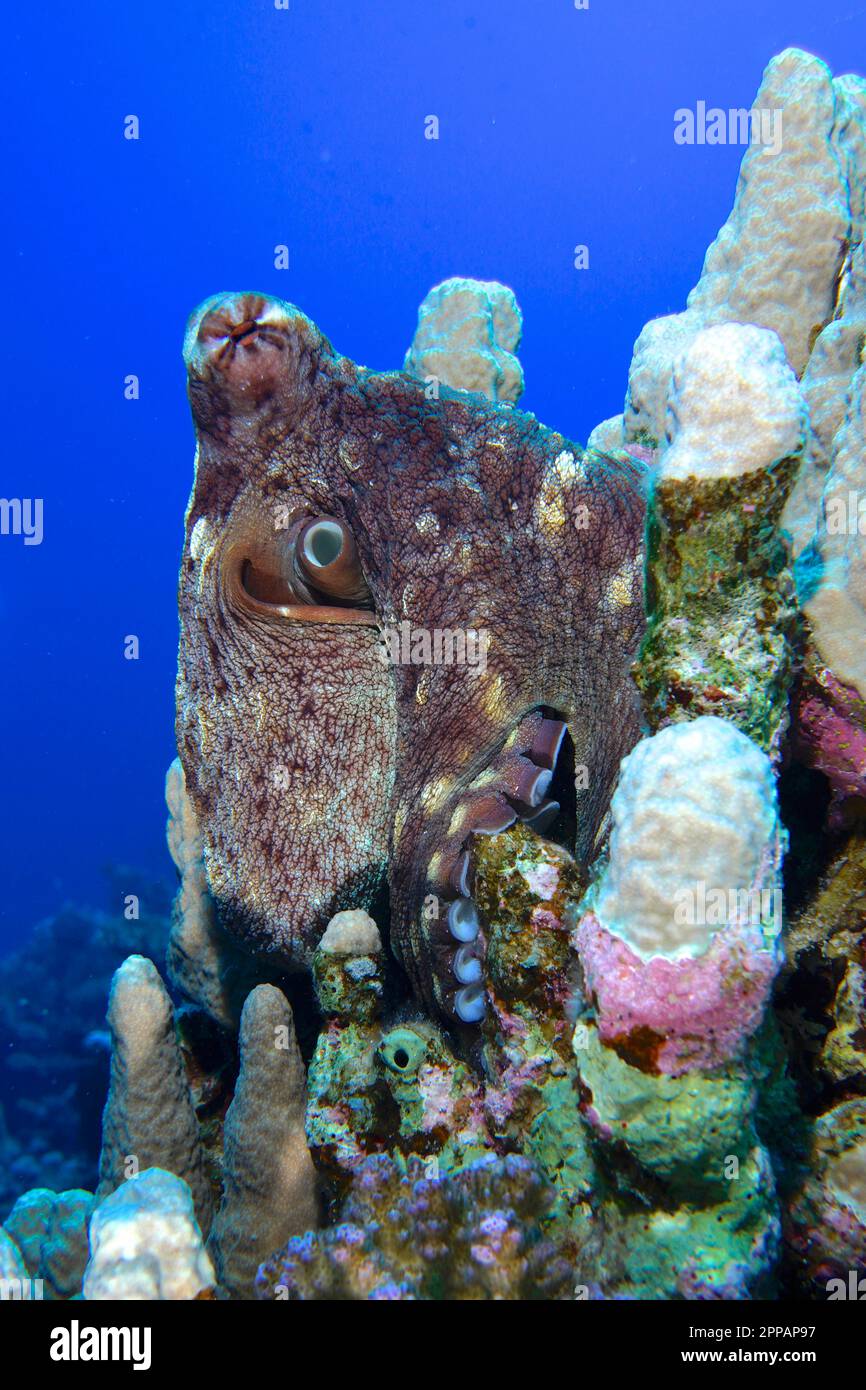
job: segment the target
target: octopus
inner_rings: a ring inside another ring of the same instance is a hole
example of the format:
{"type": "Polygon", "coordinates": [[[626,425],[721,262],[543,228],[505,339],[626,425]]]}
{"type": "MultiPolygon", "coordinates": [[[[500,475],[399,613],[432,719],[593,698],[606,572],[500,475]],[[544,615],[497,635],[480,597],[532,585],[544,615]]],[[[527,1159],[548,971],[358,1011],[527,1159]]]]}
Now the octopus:
{"type": "Polygon", "coordinates": [[[285,971],[305,970],[333,913],[359,907],[384,914],[391,947],[421,1003],[457,1026],[477,1024],[485,1014],[484,926],[473,898],[475,845],[518,821],[568,843],[580,863],[590,863],[604,840],[609,801],[621,759],[640,736],[640,712],[630,669],[643,627],[644,466],[638,459],[584,451],[524,412],[399,372],[373,372],[338,354],[302,311],[275,298],[240,293],[207,300],[189,320],[184,353],[198,447],[179,583],[178,750],[201,831],[207,879],[222,925],[251,952],[285,971]]]}

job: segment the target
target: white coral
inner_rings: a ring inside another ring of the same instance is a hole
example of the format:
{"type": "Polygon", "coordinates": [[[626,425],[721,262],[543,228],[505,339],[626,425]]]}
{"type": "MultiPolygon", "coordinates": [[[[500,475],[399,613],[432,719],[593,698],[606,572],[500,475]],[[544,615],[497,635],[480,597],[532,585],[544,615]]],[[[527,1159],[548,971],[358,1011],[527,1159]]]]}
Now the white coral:
{"type": "Polygon", "coordinates": [[[620,779],[611,805],[612,827],[609,862],[596,894],[595,911],[604,926],[627,942],[642,957],[662,956],[675,958],[699,956],[708,948],[713,931],[697,908],[711,893],[723,892],[731,902],[754,890],[756,884],[770,891],[774,888],[779,828],[775,784],[770,760],[752,740],[734,726],[713,716],[671,726],[644,740],[622,761],[620,779]],[[690,894],[697,910],[692,915],[681,911],[688,898],[690,894]]]}
{"type": "Polygon", "coordinates": [[[852,1208],[862,1221],[866,1222],[866,1142],[860,1142],[839,1155],[829,1163],[825,1177],[825,1181],[839,1201],[852,1208]]]}
{"type": "Polygon", "coordinates": [[[707,253],[699,282],[690,293],[686,312],[655,320],[645,327],[635,345],[625,410],[626,438],[662,440],[664,404],[673,363],[702,328],[725,322],[748,323],[775,330],[798,377],[806,366],[815,336],[834,316],[837,288],[847,242],[856,240],[866,181],[863,166],[863,98],[858,79],[839,78],[835,84],[824,62],[798,49],[787,49],[768,63],[752,110],[764,114],[779,138],[749,145],[742,160],[733,210],[707,253]]]}
{"type": "Polygon", "coordinates": [[[731,477],[770,466],[801,451],[807,426],[806,406],[796,377],[788,364],[782,344],[775,332],[753,326],[730,323],[701,330],[675,365],[667,405],[666,434],[669,444],[660,468],[664,478],[707,477],[731,477]]]}
{"type": "Polygon", "coordinates": [[[839,680],[853,687],[866,699],[866,365],[862,366],[854,378],[848,415],[835,440],[833,465],[823,493],[823,520],[819,535],[822,569],[820,584],[806,607],[817,651],[839,680]]]}
{"type": "Polygon", "coordinates": [[[203,1244],[201,1232],[195,1218],[190,1188],[183,1180],[164,1170],[152,1167],[126,1181],[97,1207],[90,1222],[90,1259],[84,1275],[83,1297],[93,1301],[128,1300],[190,1300],[215,1284],[214,1268],[203,1244]]]}
{"type": "Polygon", "coordinates": [[[382,943],[378,928],[374,920],[363,909],[352,909],[338,912],[331,918],[319,943],[319,949],[326,954],[337,955],[372,955],[380,953],[382,949],[382,943]]]}
{"type": "Polygon", "coordinates": [[[433,377],[446,386],[484,394],[494,402],[515,402],[523,392],[523,372],[516,354],[522,331],[522,316],[512,291],[501,284],[454,277],[433,288],[420,306],[416,332],[405,360],[405,370],[418,378],[433,377]]]}

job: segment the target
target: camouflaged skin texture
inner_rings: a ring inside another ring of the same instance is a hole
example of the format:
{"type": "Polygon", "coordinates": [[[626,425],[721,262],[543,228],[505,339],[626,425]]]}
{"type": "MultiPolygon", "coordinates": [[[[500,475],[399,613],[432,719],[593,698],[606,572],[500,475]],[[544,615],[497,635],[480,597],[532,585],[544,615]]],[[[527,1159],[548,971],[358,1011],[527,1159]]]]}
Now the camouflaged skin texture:
{"type": "MultiPolygon", "coordinates": [[[[522,412],[398,373],[375,374],[338,355],[310,320],[289,304],[248,293],[209,300],[191,318],[184,347],[198,444],[181,571],[177,736],[188,789],[201,824],[208,881],[223,924],[250,948],[288,969],[305,969],[330,917],[341,908],[372,906],[387,885],[390,892],[392,946],[427,1005],[474,1022],[455,1003],[454,951],[472,935],[472,836],[535,814],[556,758],[559,720],[567,724],[578,769],[576,854],[585,862],[599,838],[620,759],[639,737],[639,711],[628,670],[642,631],[644,489],[640,463],[585,453],[522,412]],[[333,518],[353,540],[366,601],[335,600],[307,585],[298,560],[299,526],[314,517],[333,518]],[[438,633],[470,633],[465,660],[411,660],[438,633]],[[456,901],[470,926],[455,940],[450,909],[456,901]]],[[[483,929],[467,950],[483,956],[483,929]]]]}

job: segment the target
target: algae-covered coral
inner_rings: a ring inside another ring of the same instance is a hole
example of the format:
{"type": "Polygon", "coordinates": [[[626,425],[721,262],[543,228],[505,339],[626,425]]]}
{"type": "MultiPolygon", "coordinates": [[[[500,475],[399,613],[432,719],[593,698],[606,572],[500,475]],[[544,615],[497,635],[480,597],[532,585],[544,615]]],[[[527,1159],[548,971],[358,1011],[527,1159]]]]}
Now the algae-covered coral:
{"type": "Polygon", "coordinates": [[[649,323],[636,343],[623,416],[603,423],[586,451],[518,412],[520,311],[502,286],[453,279],[427,296],[404,373],[371,373],[340,356],[295,307],[254,293],[211,299],[190,320],[185,351],[199,448],[182,561],[177,761],[168,775],[169,843],[180,877],[166,973],[136,954],[117,970],[108,1007],[113,1049],[98,1192],[25,1193],[0,1231],[0,1258],[13,1279],[44,1272],[54,1296],[312,1300],[828,1298],[833,1282],[866,1272],[866,678],[864,674],[864,270],[866,83],[790,49],[770,62],[755,104],[781,113],[786,140],[747,150],[735,202],[683,313],[649,323]]]}

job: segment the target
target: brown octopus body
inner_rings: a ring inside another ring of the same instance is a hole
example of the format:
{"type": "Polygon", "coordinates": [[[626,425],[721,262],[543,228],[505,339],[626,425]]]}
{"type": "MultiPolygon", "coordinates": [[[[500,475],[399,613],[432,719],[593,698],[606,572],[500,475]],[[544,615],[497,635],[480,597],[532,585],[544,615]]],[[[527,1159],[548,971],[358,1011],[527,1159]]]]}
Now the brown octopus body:
{"type": "Polygon", "coordinates": [[[574,849],[585,863],[599,839],[620,760],[639,736],[639,714],[628,670],[642,629],[643,485],[640,464],[585,452],[517,410],[396,373],[373,373],[338,355],[307,317],[288,304],[247,293],[207,301],[190,320],[184,349],[198,446],[181,573],[177,734],[187,785],[201,824],[208,882],[223,925],[280,969],[305,968],[330,916],[342,908],[374,905],[390,889],[392,946],[425,1004],[467,1023],[479,1020],[484,1010],[483,933],[472,899],[472,837],[504,829],[520,816],[541,828],[562,813],[554,797],[557,757],[567,745],[574,849]]]}

